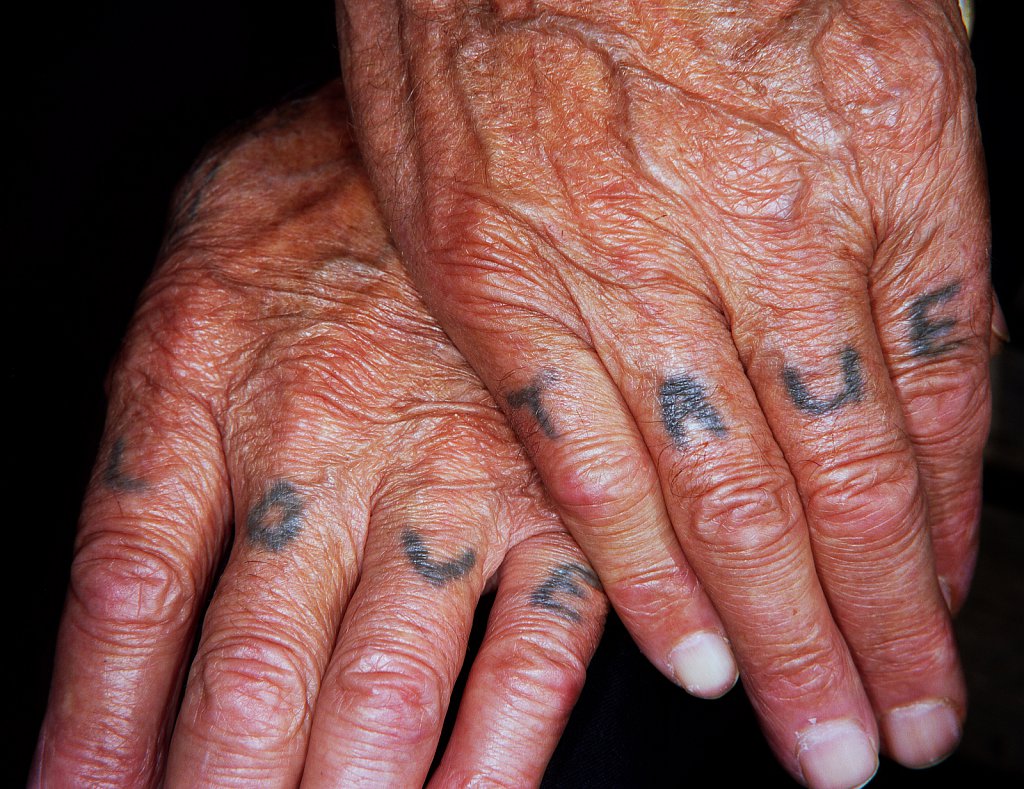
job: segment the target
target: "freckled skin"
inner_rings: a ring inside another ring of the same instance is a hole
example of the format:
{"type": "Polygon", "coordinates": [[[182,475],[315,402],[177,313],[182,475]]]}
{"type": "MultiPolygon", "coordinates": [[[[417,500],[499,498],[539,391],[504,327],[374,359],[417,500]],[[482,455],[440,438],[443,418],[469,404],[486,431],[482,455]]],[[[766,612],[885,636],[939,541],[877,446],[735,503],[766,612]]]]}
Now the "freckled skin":
{"type": "Polygon", "coordinates": [[[790,399],[800,410],[813,415],[819,416],[833,412],[847,404],[860,402],[864,393],[864,382],[859,355],[855,349],[848,347],[843,350],[840,356],[843,379],[843,389],[830,398],[818,398],[813,396],[805,385],[801,372],[795,367],[787,366],[783,372],[783,378],[790,399]]]}

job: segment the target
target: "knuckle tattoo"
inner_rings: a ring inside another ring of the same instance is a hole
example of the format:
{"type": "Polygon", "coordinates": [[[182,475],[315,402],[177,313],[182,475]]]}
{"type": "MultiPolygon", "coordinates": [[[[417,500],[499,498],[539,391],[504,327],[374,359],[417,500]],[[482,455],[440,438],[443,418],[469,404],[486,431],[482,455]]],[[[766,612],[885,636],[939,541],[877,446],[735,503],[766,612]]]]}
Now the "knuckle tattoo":
{"type": "Polygon", "coordinates": [[[865,384],[860,355],[851,345],[841,350],[840,361],[844,387],[832,396],[824,398],[815,397],[809,390],[799,369],[786,364],[783,371],[783,381],[791,401],[802,411],[815,416],[821,416],[835,411],[847,404],[860,402],[864,396],[865,384]]]}
{"type": "Polygon", "coordinates": [[[108,488],[116,492],[138,492],[144,490],[148,484],[141,478],[129,474],[124,468],[125,440],[119,436],[111,445],[102,475],[102,479],[108,488]]]}
{"type": "Polygon", "coordinates": [[[659,390],[659,402],[664,426],[676,447],[681,448],[686,446],[688,439],[687,425],[694,422],[699,427],[710,432],[717,438],[723,438],[727,432],[725,424],[719,411],[709,402],[705,388],[696,378],[685,374],[678,374],[665,380],[659,390]]]}
{"type": "Polygon", "coordinates": [[[477,559],[476,552],[468,547],[456,558],[445,560],[431,558],[430,551],[421,535],[414,529],[406,528],[401,535],[403,549],[412,567],[417,573],[434,587],[439,588],[463,577],[475,566],[477,559]]]}
{"type": "Polygon", "coordinates": [[[936,317],[931,312],[953,299],[961,290],[960,282],[956,281],[922,295],[912,301],[908,310],[908,321],[909,325],[908,338],[911,348],[911,355],[915,357],[937,356],[947,352],[959,345],[961,341],[948,339],[949,334],[957,322],[952,316],[936,317]]]}
{"type": "Polygon", "coordinates": [[[302,530],[304,523],[303,515],[305,507],[304,500],[294,485],[284,479],[274,482],[250,511],[247,518],[247,533],[249,542],[255,546],[276,552],[283,550],[302,530]]]}
{"type": "Polygon", "coordinates": [[[558,599],[556,595],[567,596],[583,600],[587,596],[586,589],[576,579],[582,580],[587,587],[600,591],[601,585],[596,575],[590,568],[578,563],[563,563],[552,568],[546,579],[531,592],[529,601],[532,606],[548,610],[573,623],[579,623],[582,618],[578,610],[563,599],[558,599]]]}
{"type": "Polygon", "coordinates": [[[559,438],[559,433],[555,427],[550,414],[543,403],[542,396],[551,376],[542,373],[529,384],[522,388],[509,393],[505,398],[508,406],[514,410],[525,409],[531,414],[545,436],[550,439],[555,439],[559,438]]]}

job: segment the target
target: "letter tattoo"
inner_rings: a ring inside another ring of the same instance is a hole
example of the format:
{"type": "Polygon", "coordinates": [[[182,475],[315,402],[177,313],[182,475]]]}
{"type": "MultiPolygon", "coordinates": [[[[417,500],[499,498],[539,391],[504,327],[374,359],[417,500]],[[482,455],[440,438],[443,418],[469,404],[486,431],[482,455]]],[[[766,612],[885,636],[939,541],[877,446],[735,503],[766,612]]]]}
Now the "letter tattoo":
{"type": "Polygon", "coordinates": [[[476,564],[476,553],[471,549],[465,549],[459,558],[443,561],[430,559],[430,552],[420,534],[414,530],[406,528],[401,535],[403,548],[415,571],[433,586],[440,587],[465,575],[476,564]]]}
{"type": "Polygon", "coordinates": [[[247,532],[249,541],[256,546],[276,552],[280,551],[301,532],[303,525],[304,502],[296,487],[287,481],[280,480],[273,483],[263,496],[249,512],[247,520],[247,532]]]}
{"type": "Polygon", "coordinates": [[[846,347],[841,353],[841,365],[844,384],[843,389],[829,399],[816,398],[809,392],[798,369],[787,365],[783,371],[783,379],[790,398],[799,409],[808,413],[820,416],[831,412],[848,403],[860,402],[864,393],[864,382],[859,355],[853,347],[846,347]]]}
{"type": "Polygon", "coordinates": [[[586,566],[576,563],[564,563],[553,568],[545,581],[530,594],[531,605],[549,610],[561,617],[575,623],[581,622],[580,612],[566,603],[555,598],[556,594],[568,595],[580,599],[586,597],[586,590],[576,581],[577,577],[592,589],[600,590],[601,586],[597,576],[586,566]]]}
{"type": "Polygon", "coordinates": [[[506,401],[512,409],[526,408],[532,415],[546,437],[550,439],[558,438],[558,433],[553,424],[549,414],[541,400],[542,391],[549,376],[543,374],[525,387],[510,393],[506,397],[506,401]]]}
{"type": "Polygon", "coordinates": [[[958,345],[959,341],[943,341],[957,321],[953,318],[947,317],[933,320],[929,316],[930,310],[948,301],[957,295],[961,289],[960,282],[954,282],[939,289],[920,296],[911,303],[909,310],[909,339],[913,356],[935,356],[950,350],[958,345]]]}
{"type": "Polygon", "coordinates": [[[120,492],[136,492],[142,490],[146,487],[145,481],[140,478],[134,477],[126,473],[123,466],[125,443],[122,437],[114,441],[110,449],[107,463],[102,476],[104,483],[113,490],[120,492]]]}
{"type": "Polygon", "coordinates": [[[659,399],[663,422],[668,433],[677,447],[684,447],[687,442],[687,422],[692,421],[719,438],[724,437],[727,431],[719,411],[708,400],[704,387],[694,378],[683,373],[666,379],[659,389],[659,399]]]}

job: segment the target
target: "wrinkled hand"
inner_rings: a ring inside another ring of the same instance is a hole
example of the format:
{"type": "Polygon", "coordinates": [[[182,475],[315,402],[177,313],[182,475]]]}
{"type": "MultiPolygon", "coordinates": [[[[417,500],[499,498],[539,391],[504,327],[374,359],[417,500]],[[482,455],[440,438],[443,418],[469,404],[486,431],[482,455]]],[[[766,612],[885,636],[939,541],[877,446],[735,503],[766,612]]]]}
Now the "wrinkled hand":
{"type": "Polygon", "coordinates": [[[186,786],[333,786],[422,784],[428,772],[479,597],[492,580],[498,589],[485,640],[471,670],[452,738],[431,785],[464,786],[475,775],[508,787],[538,783],[580,688],[603,622],[605,601],[583,557],[539,493],[538,483],[500,411],[422,307],[396,260],[349,141],[343,93],[336,88],[277,112],[205,161],[186,188],[161,265],[143,297],[112,380],[109,416],[101,454],[84,508],[49,708],[40,740],[32,783],[38,786],[186,786]],[[218,581],[214,575],[236,522],[235,542],[218,581]],[[194,629],[205,615],[197,655],[188,666],[194,629]]]}
{"type": "Polygon", "coordinates": [[[987,203],[966,35],[954,0],[700,2],[379,0],[338,4],[342,57],[361,148],[395,238],[428,305],[509,415],[564,520],[594,565],[617,611],[655,665],[697,695],[720,695],[735,681],[734,654],[769,737],[786,769],[813,786],[857,785],[874,771],[879,740],[904,765],[925,766],[948,754],[958,740],[966,699],[948,613],[964,600],[972,572],[980,499],[981,448],[987,431],[989,318],[987,203]]]}

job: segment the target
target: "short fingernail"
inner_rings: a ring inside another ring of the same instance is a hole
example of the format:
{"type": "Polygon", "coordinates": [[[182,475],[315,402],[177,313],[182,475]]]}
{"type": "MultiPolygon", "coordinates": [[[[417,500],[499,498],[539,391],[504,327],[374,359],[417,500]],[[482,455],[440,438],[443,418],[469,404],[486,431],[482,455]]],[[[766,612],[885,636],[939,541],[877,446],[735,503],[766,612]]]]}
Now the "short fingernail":
{"type": "Polygon", "coordinates": [[[813,725],[798,735],[798,760],[805,780],[810,789],[852,789],[863,786],[872,779],[878,768],[877,750],[863,729],[852,720],[834,720],[813,725]]]}
{"type": "Polygon", "coordinates": [[[952,588],[948,580],[944,577],[939,576],[938,581],[940,588],[948,609],[952,612],[953,608],[952,588]]]}
{"type": "Polygon", "coordinates": [[[992,306],[991,331],[1001,340],[1006,343],[1010,343],[1010,338],[1008,325],[997,295],[993,290],[992,297],[992,306]]]}
{"type": "Polygon", "coordinates": [[[681,641],[670,653],[669,660],[678,681],[690,694],[703,698],[716,698],[724,694],[735,685],[738,678],[738,670],[731,649],[723,637],[716,633],[706,631],[691,635],[681,641]]]}
{"type": "Polygon", "coordinates": [[[889,710],[882,720],[882,727],[889,753],[900,764],[912,768],[925,768],[940,762],[954,750],[961,738],[961,728],[955,711],[946,703],[940,700],[929,700],[889,710]]]}

